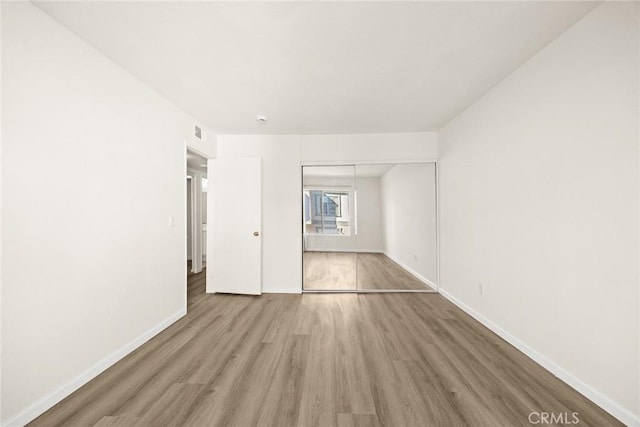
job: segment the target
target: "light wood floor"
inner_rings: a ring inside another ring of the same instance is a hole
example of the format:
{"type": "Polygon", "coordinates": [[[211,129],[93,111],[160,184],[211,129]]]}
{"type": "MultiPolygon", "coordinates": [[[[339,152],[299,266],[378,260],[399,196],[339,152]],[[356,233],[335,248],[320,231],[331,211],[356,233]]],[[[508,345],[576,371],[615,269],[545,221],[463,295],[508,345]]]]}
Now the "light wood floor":
{"type": "Polygon", "coordinates": [[[383,254],[379,253],[318,252],[307,251],[303,256],[304,278],[304,290],[434,290],[383,254]]]}
{"type": "Polygon", "coordinates": [[[582,426],[613,426],[621,424],[437,294],[268,294],[259,296],[205,295],[204,273],[189,276],[187,315],[30,424],[34,426],[279,426],[530,426],[527,418],[530,411],[578,412],[582,426]]]}
{"type": "Polygon", "coordinates": [[[357,268],[356,253],[336,252],[303,252],[303,273],[304,279],[303,286],[305,290],[354,290],[358,287],[356,282],[357,278],[356,272],[357,268]]]}

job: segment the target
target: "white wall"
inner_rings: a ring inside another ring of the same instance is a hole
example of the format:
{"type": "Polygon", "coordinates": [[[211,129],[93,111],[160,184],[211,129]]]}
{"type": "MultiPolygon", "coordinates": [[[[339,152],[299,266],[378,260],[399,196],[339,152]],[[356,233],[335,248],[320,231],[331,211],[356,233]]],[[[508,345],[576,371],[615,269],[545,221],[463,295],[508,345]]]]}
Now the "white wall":
{"type": "Polygon", "coordinates": [[[418,164],[400,164],[396,165],[384,174],[381,180],[383,237],[384,245],[384,253],[390,258],[429,283],[435,288],[437,283],[436,175],[434,163],[422,163],[418,164]]]}
{"type": "Polygon", "coordinates": [[[305,251],[337,251],[360,252],[383,252],[382,227],[380,191],[380,177],[335,178],[325,177],[305,177],[304,184],[314,186],[335,186],[350,187],[357,190],[357,211],[358,215],[357,224],[357,236],[355,232],[355,202],[353,192],[350,199],[351,231],[350,236],[320,235],[310,234],[306,236],[306,242],[305,251]]]}
{"type": "Polygon", "coordinates": [[[411,160],[435,160],[438,156],[438,136],[436,132],[423,132],[419,133],[360,134],[310,135],[301,135],[301,161],[307,163],[358,162],[377,162],[411,160]]]}
{"type": "Polygon", "coordinates": [[[383,252],[383,247],[382,226],[381,181],[379,177],[356,177],[357,199],[357,247],[359,251],[370,252],[383,252]]]}
{"type": "Polygon", "coordinates": [[[262,197],[262,288],[263,292],[284,293],[301,293],[301,257],[302,243],[301,230],[302,218],[300,152],[299,137],[287,135],[281,136],[251,136],[231,135],[233,136],[218,136],[217,158],[250,157],[261,157],[263,178],[262,197]]]}
{"type": "Polygon", "coordinates": [[[441,266],[441,290],[504,334],[547,367],[628,424],[639,424],[639,317],[638,232],[639,204],[638,57],[639,53],[638,4],[606,1],[442,129],[440,136],[441,266]],[[484,297],[479,294],[479,283],[484,283],[484,297]]]}
{"type": "Polygon", "coordinates": [[[194,121],[29,3],[2,3],[2,191],[3,195],[2,220],[2,421],[13,419],[18,426],[42,412],[136,346],[184,314],[186,297],[185,238],[185,141],[190,141],[194,121]]]}
{"type": "Polygon", "coordinates": [[[433,160],[437,155],[437,134],[433,132],[410,134],[328,135],[217,135],[217,157],[263,157],[263,292],[301,293],[302,289],[302,268],[301,264],[302,236],[302,184],[301,163],[349,163],[357,160],[382,163],[388,160],[433,160]]]}
{"type": "Polygon", "coordinates": [[[187,143],[188,149],[206,159],[216,157],[217,149],[217,136],[212,134],[210,130],[201,125],[197,125],[201,128],[202,133],[202,137],[198,138],[195,136],[194,129],[195,124],[191,124],[189,128],[187,143]]]}

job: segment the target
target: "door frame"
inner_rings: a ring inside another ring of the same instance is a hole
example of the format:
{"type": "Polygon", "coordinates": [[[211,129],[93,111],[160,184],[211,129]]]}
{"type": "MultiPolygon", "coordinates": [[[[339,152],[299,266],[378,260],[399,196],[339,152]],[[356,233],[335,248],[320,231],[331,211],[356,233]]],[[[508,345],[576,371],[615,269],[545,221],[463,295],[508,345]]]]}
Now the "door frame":
{"type": "Polygon", "coordinates": [[[301,161],[300,166],[301,192],[300,190],[300,204],[302,211],[300,216],[301,226],[301,292],[304,293],[429,293],[436,294],[440,293],[441,273],[440,238],[440,189],[439,168],[438,159],[430,158],[424,159],[402,159],[368,160],[342,161],[338,160],[330,161],[301,161]],[[435,199],[436,206],[435,210],[436,222],[436,290],[360,290],[356,288],[355,290],[304,290],[304,284],[304,197],[302,197],[304,186],[304,181],[303,168],[306,166],[350,166],[365,165],[388,164],[430,164],[434,164],[435,172],[435,199]]]}
{"type": "MultiPolygon", "coordinates": [[[[188,213],[187,200],[186,180],[191,170],[187,165],[187,151],[191,152],[207,160],[215,157],[214,155],[208,154],[192,146],[189,141],[184,140],[183,152],[182,187],[184,192],[183,195],[183,216],[184,220],[183,237],[184,245],[183,249],[184,259],[184,266],[185,270],[183,275],[184,279],[184,299],[185,309],[188,310],[188,303],[187,299],[188,285],[187,257],[188,252],[187,248],[188,242],[188,233],[192,232],[188,229],[186,217],[188,213]]],[[[193,252],[192,254],[192,262],[193,260],[193,252]]],[[[202,226],[200,224],[200,231],[202,226]]]]}
{"type": "Polygon", "coordinates": [[[187,168],[187,176],[191,175],[191,226],[191,230],[187,230],[187,235],[191,234],[192,273],[197,274],[201,272],[203,268],[203,256],[205,252],[203,244],[203,223],[204,217],[202,214],[203,201],[205,197],[202,193],[202,179],[208,176],[199,171],[191,168],[187,168]]]}

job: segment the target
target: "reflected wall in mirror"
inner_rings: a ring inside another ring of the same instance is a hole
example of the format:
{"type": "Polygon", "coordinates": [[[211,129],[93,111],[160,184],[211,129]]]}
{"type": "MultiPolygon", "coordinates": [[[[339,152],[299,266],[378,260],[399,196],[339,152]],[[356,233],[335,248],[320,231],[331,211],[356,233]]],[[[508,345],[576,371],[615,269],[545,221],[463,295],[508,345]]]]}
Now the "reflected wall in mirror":
{"type": "Polygon", "coordinates": [[[303,231],[304,235],[303,250],[304,290],[373,291],[435,291],[437,287],[436,200],[436,172],[434,163],[404,163],[346,166],[315,166],[303,168],[303,231]]]}
{"type": "Polygon", "coordinates": [[[358,202],[358,220],[359,238],[367,243],[357,255],[357,282],[358,290],[380,290],[435,291],[437,270],[436,217],[436,198],[435,163],[416,163],[414,164],[376,165],[356,165],[356,174],[358,202]]]}

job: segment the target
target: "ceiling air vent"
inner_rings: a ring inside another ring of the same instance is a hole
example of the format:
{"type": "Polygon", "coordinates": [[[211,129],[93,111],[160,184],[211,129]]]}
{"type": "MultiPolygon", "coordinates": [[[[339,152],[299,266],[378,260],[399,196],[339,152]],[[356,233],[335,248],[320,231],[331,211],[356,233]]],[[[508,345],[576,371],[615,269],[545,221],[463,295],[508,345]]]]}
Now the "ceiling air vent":
{"type": "Polygon", "coordinates": [[[196,126],[195,127],[195,136],[200,139],[202,139],[202,132],[200,127],[196,126]]]}

